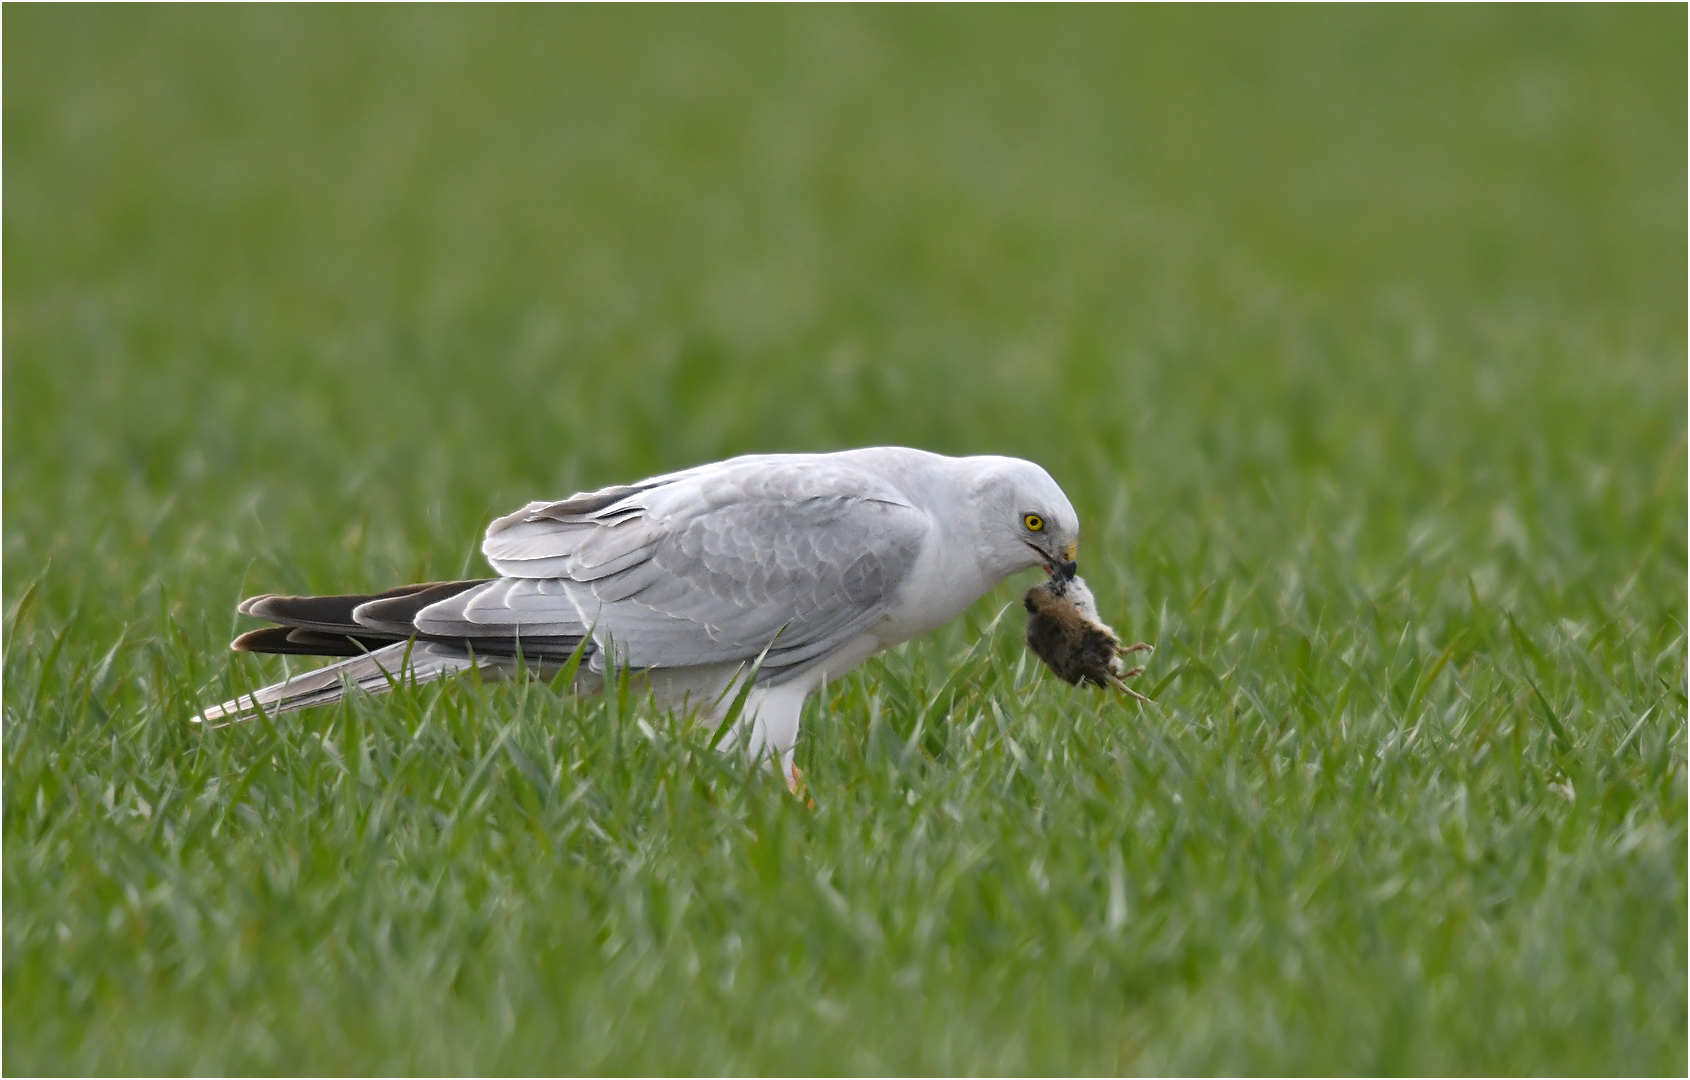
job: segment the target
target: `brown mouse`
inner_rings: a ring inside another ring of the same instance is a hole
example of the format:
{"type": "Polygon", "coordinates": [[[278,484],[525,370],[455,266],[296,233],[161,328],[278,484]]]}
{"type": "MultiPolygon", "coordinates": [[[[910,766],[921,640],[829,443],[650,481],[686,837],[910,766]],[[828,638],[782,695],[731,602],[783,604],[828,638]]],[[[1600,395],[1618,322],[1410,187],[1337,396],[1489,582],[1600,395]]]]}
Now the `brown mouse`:
{"type": "Polygon", "coordinates": [[[1025,643],[1056,675],[1071,684],[1109,685],[1142,701],[1151,700],[1128,686],[1123,680],[1143,673],[1143,666],[1124,671],[1120,657],[1131,653],[1153,651],[1153,647],[1142,642],[1123,647],[1112,629],[1098,617],[1095,599],[1083,579],[1058,573],[1029,589],[1023,599],[1028,615],[1025,643]]]}

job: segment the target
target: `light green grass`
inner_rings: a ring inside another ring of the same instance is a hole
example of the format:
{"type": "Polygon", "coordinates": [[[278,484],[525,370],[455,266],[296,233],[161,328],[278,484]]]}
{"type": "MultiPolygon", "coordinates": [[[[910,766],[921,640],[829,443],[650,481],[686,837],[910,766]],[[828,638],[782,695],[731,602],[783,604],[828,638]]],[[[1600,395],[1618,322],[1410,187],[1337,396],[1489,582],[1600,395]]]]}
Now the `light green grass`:
{"type": "Polygon", "coordinates": [[[1675,1072],[1686,1070],[1685,9],[70,9],[9,6],[4,19],[4,1069],[8,1072],[1675,1072]],[[258,591],[359,590],[472,570],[485,521],[519,503],[742,452],[880,444],[1025,455],[1049,467],[1083,515],[1082,568],[1118,629],[1156,643],[1153,709],[1059,684],[1024,656],[1014,582],[942,632],[870,663],[811,703],[799,748],[815,811],[635,698],[568,702],[537,685],[448,684],[208,733],[185,723],[193,710],[283,669],[226,652],[236,599],[258,591]]]}

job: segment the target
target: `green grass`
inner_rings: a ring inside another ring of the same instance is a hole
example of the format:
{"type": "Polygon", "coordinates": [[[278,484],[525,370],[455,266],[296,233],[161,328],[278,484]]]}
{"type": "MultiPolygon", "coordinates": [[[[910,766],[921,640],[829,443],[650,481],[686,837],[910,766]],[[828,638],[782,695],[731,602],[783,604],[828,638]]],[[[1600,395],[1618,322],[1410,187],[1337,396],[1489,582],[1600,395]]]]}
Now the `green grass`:
{"type": "Polygon", "coordinates": [[[9,1072],[1685,1072],[1686,1064],[1686,77],[1684,9],[120,9],[11,6],[4,17],[4,1071],[9,1072]],[[1155,643],[1152,709],[1061,685],[1024,656],[1012,582],[944,631],[873,661],[811,703],[799,748],[815,811],[636,697],[567,701],[539,685],[452,683],[212,732],[185,723],[193,710],[283,669],[226,652],[236,599],[258,591],[357,590],[476,570],[484,523],[519,503],[742,452],[880,444],[1033,457],[1066,487],[1086,523],[1081,566],[1117,628],[1155,643]]]}

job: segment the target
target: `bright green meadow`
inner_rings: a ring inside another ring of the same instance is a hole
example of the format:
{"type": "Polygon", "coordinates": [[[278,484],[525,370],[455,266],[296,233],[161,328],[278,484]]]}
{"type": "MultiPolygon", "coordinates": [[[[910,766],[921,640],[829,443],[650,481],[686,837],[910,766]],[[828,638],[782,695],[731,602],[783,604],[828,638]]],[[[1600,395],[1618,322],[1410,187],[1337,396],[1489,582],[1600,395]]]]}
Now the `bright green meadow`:
{"type": "Polygon", "coordinates": [[[581,8],[7,7],[4,18],[4,524],[3,1069],[8,1073],[1682,1073],[1686,1071],[1686,8],[581,8]],[[868,662],[811,700],[798,750],[814,809],[631,688],[574,701],[533,680],[427,686],[212,731],[187,723],[197,709],[302,666],[228,652],[245,594],[356,591],[486,571],[477,547],[487,521],[524,503],[740,453],[891,444],[1036,459],[1066,488],[1085,523],[1080,565],[1122,635],[1156,644],[1137,702],[1059,682],[1023,651],[1019,578],[943,630],[868,662]]]}

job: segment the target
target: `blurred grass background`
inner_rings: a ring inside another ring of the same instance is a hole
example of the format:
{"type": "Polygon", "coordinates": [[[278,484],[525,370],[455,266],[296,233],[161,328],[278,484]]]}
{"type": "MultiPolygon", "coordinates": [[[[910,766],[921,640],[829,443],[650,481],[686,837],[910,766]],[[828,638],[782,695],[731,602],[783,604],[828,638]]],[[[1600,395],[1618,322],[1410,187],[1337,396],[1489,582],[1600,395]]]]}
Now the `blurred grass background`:
{"type": "Polygon", "coordinates": [[[4,700],[4,1069],[9,1072],[1684,1072],[1685,1057],[1685,10],[1680,7],[1201,9],[11,8],[5,16],[4,700]],[[477,571],[481,528],[512,505],[739,453],[881,444],[1032,457],[1064,484],[1087,525],[1081,566],[1117,627],[1158,644],[1147,710],[1060,686],[1025,662],[1008,586],[954,627],[868,665],[808,709],[799,754],[819,806],[813,814],[637,700],[563,701],[535,688],[449,685],[214,734],[184,724],[196,707],[283,669],[228,655],[235,600],[258,591],[350,591],[477,571]]]}

